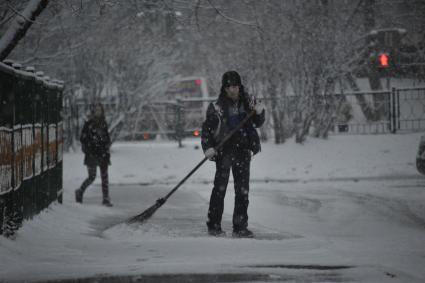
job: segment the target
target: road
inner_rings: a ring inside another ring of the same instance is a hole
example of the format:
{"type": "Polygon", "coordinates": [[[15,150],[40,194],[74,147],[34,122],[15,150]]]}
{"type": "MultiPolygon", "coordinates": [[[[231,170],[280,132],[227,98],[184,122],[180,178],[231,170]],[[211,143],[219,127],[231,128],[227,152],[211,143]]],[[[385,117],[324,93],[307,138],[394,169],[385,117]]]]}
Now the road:
{"type": "MultiPolygon", "coordinates": [[[[179,281],[208,282],[422,282],[425,278],[423,268],[425,261],[425,180],[418,176],[396,176],[392,178],[350,178],[338,180],[288,181],[269,181],[253,180],[250,191],[249,224],[257,239],[234,239],[230,236],[233,205],[233,183],[229,184],[222,224],[227,236],[223,238],[207,237],[205,222],[211,185],[203,183],[189,183],[181,187],[146,223],[129,225],[121,223],[127,218],[141,212],[152,205],[172,188],[173,184],[111,184],[111,194],[115,203],[114,214],[92,219],[93,236],[105,240],[110,244],[130,243],[141,252],[134,267],[128,269],[134,275],[117,276],[112,270],[108,275],[85,279],[77,282],[131,282],[137,278],[146,282],[174,282],[179,281]]],[[[85,204],[98,203],[101,189],[92,189],[97,192],[86,197],[85,204]]],[[[124,262],[119,271],[126,268],[124,262]]]]}

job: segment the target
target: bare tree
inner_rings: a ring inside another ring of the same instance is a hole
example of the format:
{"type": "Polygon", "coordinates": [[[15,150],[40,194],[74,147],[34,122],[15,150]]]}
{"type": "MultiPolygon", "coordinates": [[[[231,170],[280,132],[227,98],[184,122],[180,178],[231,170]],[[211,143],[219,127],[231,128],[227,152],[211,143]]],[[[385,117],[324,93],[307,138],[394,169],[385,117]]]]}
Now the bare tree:
{"type": "MultiPolygon", "coordinates": [[[[264,97],[270,113],[265,133],[272,134],[276,143],[282,143],[294,133],[297,141],[302,142],[310,132],[317,137],[326,137],[341,108],[347,109],[344,97],[330,97],[337,86],[343,89],[351,75],[352,87],[359,64],[365,64],[365,18],[379,29],[389,17],[381,11],[385,1],[375,0],[373,9],[363,1],[325,1],[237,0],[233,1],[219,0],[163,0],[159,1],[145,0],[122,1],[114,0],[59,0],[51,3],[28,34],[10,56],[40,68],[49,67],[49,73],[67,79],[67,85],[72,89],[83,88],[89,96],[95,98],[113,86],[123,105],[131,106],[165,91],[163,82],[174,76],[200,75],[206,77],[210,86],[211,95],[218,94],[221,74],[230,69],[239,70],[250,92],[255,95],[264,97]],[[369,7],[369,16],[365,17],[365,7],[369,7]],[[358,59],[363,57],[363,63],[358,59]]],[[[1,23],[8,23],[13,12],[9,8],[7,13],[0,16],[1,23]]],[[[361,104],[366,114],[374,115],[374,105],[361,104]]],[[[420,14],[421,0],[413,1],[418,12],[409,11],[411,15],[420,14]]],[[[392,17],[394,21],[412,23],[392,17]]],[[[398,5],[396,0],[390,0],[394,7],[398,5]]],[[[18,7],[19,1],[13,1],[14,7],[18,7]]],[[[421,26],[417,24],[416,28],[419,32],[421,26]]]]}

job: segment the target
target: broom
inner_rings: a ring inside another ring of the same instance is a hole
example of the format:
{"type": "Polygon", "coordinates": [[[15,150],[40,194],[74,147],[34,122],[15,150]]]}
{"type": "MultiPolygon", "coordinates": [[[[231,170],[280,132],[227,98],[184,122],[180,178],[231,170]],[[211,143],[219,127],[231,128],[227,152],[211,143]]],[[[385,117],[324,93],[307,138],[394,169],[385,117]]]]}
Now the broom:
{"type": "MultiPolygon", "coordinates": [[[[193,173],[197,171],[208,158],[204,157],[177,185],[165,196],[157,200],[154,205],[153,205],[141,213],[130,218],[126,221],[127,223],[144,222],[150,218],[167,200],[193,173]]],[[[243,126],[255,113],[254,109],[233,129],[230,131],[216,147],[214,147],[215,151],[221,148],[233,135],[236,132],[243,127],[243,126]]]]}

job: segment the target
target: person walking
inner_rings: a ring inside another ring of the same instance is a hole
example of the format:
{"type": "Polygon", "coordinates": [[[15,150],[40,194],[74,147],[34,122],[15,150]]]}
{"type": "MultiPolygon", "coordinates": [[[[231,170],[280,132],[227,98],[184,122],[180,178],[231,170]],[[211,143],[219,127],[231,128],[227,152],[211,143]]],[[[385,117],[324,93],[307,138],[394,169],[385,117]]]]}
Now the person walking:
{"type": "Polygon", "coordinates": [[[84,182],[81,185],[79,189],[75,190],[75,194],[76,202],[81,203],[83,202],[83,195],[87,187],[95,181],[97,168],[99,166],[101,178],[103,199],[102,204],[109,207],[113,206],[110,199],[109,193],[108,167],[110,164],[110,150],[111,142],[104,114],[104,109],[101,103],[97,103],[90,106],[90,117],[84,124],[80,138],[80,141],[82,146],[82,150],[85,154],[84,163],[87,167],[88,172],[88,176],[84,182]]]}
{"type": "Polygon", "coordinates": [[[221,227],[221,223],[224,206],[224,200],[231,170],[233,175],[235,194],[235,199],[233,215],[233,237],[254,237],[253,232],[248,229],[248,203],[250,168],[251,156],[257,154],[261,149],[260,140],[256,128],[260,127],[265,121],[265,105],[246,93],[242,84],[240,75],[235,71],[229,71],[223,74],[220,94],[216,102],[210,104],[207,110],[206,118],[202,126],[201,143],[205,156],[216,163],[216,169],[213,188],[210,199],[207,222],[208,234],[218,236],[225,234],[221,227]],[[235,132],[229,140],[218,151],[214,149],[226,135],[240,123],[251,111],[255,111],[253,117],[247,121],[241,129],[235,132]]]}

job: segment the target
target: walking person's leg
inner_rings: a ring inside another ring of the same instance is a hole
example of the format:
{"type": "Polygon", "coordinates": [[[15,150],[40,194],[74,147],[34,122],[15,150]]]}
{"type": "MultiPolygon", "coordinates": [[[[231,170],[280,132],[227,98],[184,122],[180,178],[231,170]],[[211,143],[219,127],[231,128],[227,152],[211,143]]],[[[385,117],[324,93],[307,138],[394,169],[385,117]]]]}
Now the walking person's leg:
{"type": "Polygon", "coordinates": [[[231,162],[230,157],[224,157],[216,160],[216,170],[214,182],[214,187],[211,194],[209,207],[207,224],[208,228],[210,234],[218,234],[222,233],[221,227],[221,223],[224,206],[224,200],[225,196],[230,173],[231,162]]]}
{"type": "Polygon", "coordinates": [[[100,170],[102,186],[102,191],[103,199],[102,204],[106,206],[112,206],[109,195],[109,187],[108,168],[108,164],[101,164],[100,166],[100,170]]]}
{"type": "Polygon", "coordinates": [[[85,191],[90,184],[92,184],[96,177],[96,166],[87,166],[88,176],[81,185],[80,188],[75,191],[76,202],[82,203],[83,197],[83,195],[85,191]]]}

